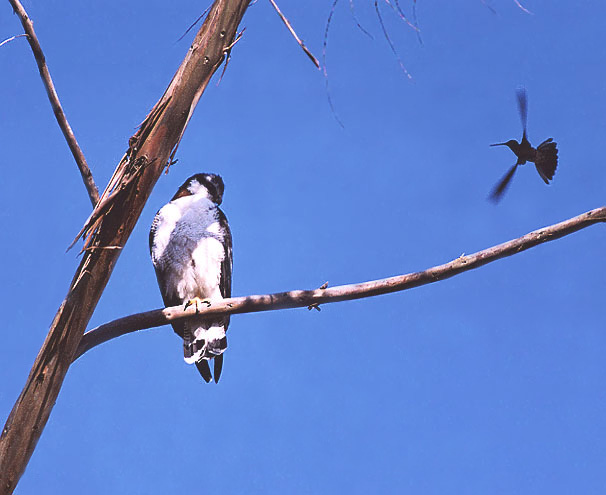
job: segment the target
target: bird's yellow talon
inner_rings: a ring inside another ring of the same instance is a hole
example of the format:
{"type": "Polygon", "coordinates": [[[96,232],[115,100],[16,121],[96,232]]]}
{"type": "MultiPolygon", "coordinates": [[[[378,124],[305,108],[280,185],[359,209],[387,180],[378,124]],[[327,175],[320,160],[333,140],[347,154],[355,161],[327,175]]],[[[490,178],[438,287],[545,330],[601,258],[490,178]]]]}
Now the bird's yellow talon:
{"type": "Polygon", "coordinates": [[[201,299],[197,297],[196,297],[187,301],[184,307],[184,312],[190,306],[195,306],[197,315],[200,311],[199,306],[201,304],[206,304],[207,308],[211,306],[211,304],[210,300],[206,299],[201,299]]]}

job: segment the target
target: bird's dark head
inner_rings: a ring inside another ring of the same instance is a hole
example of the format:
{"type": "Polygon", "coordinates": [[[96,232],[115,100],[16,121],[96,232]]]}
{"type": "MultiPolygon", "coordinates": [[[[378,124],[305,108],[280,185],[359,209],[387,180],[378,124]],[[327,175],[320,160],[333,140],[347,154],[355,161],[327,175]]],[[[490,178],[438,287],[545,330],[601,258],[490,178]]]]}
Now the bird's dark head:
{"type": "Polygon", "coordinates": [[[510,148],[515,153],[517,149],[518,149],[520,145],[517,141],[512,139],[506,142],[493,144],[489,145],[491,146],[506,146],[510,148]]]}
{"type": "Polygon", "coordinates": [[[179,189],[172,199],[173,200],[186,196],[195,195],[201,195],[208,198],[217,205],[221,205],[224,189],[224,184],[222,178],[218,175],[210,173],[199,173],[188,178],[179,189]]]}

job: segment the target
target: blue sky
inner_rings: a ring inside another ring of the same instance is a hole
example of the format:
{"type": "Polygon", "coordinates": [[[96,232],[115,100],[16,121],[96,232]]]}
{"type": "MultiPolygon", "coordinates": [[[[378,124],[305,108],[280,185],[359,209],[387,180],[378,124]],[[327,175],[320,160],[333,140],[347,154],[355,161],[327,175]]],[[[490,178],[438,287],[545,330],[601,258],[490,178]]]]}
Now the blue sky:
{"type": "MultiPolygon", "coordinates": [[[[437,284],[378,298],[322,306],[322,312],[299,309],[233,317],[221,384],[207,385],[183,362],[180,342],[168,326],[127,336],[92,350],[73,366],[17,493],[337,493],[602,493],[606,484],[606,341],[604,227],[598,226],[437,284]]],[[[234,240],[234,296],[357,282],[420,270],[499,243],[604,204],[606,109],[605,3],[597,1],[569,2],[525,0],[530,16],[508,0],[480,2],[416,2],[423,42],[382,3],[384,22],[412,79],[406,79],[381,32],[372,2],[356,2],[357,15],[374,40],[357,29],[345,0],[337,6],[329,35],[327,59],[332,99],[345,128],[339,127],[327,103],[324,80],[294,42],[267,1],[259,0],[245,15],[246,31],[219,86],[213,83],[202,98],[179,149],[177,165],[160,178],[91,321],[91,327],[129,314],[162,306],[147,248],[148,229],[154,215],[189,175],[205,171],[222,174],[226,185],[223,208],[231,223],[234,240]],[[529,139],[535,145],[550,136],[558,142],[561,161],[552,185],[545,186],[532,165],[522,167],[498,207],[485,200],[491,188],[516,160],[510,150],[487,145],[521,136],[514,89],[524,84],[529,94],[529,139]]],[[[91,209],[72,158],[56,124],[26,40],[19,39],[0,48],[0,95],[3,175],[0,184],[0,258],[5,309],[0,358],[0,417],[4,421],[21,389],[77,265],[76,251],[64,252],[91,209]]],[[[88,2],[27,0],[24,4],[33,19],[61,100],[100,187],[104,187],[136,127],[163,92],[194,36],[177,40],[208,4],[204,2],[88,2]]],[[[320,57],[330,3],[283,1],[279,4],[309,48],[320,57]]],[[[0,12],[0,39],[22,32],[7,3],[0,12]]],[[[411,15],[412,1],[399,3],[411,15]]]]}

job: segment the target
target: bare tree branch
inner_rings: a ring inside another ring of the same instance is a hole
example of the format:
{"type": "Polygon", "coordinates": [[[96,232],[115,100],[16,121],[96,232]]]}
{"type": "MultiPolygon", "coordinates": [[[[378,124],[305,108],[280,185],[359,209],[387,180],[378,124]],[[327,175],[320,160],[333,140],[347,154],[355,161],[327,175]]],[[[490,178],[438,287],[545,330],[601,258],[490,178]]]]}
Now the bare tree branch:
{"type": "Polygon", "coordinates": [[[288,20],[283,14],[274,0],[269,0],[283,22],[297,42],[301,48],[318,69],[320,69],[320,64],[317,59],[305,45],[301,39],[297,35],[292,26],[288,20]]]}
{"type": "Polygon", "coordinates": [[[194,306],[184,310],[182,305],[130,315],[102,325],[84,334],[76,353],[74,360],[94,347],[117,337],[136,331],[160,326],[178,319],[191,317],[199,314],[232,314],[258,312],[300,307],[317,308],[319,304],[324,304],[369,297],[405,290],[449,278],[463,272],[474,269],[502,258],[510,256],[544,243],[555,240],[599,222],[606,222],[606,207],[601,207],[562,222],[538,230],[521,237],[478,252],[474,254],[460,257],[448,263],[430,268],[424,271],[368,282],[311,290],[300,290],[264,295],[254,295],[227,299],[213,303],[209,308],[201,308],[197,314],[194,306]]]}
{"type": "Polygon", "coordinates": [[[96,205],[99,199],[99,193],[83,153],[67,120],[61,105],[56,91],[42,50],[34,30],[33,23],[25,10],[19,0],[9,0],[15,12],[20,19],[32,50],[42,79],[55,116],[79,169],[81,175],[93,207],[96,205]]]}
{"type": "MultiPolygon", "coordinates": [[[[12,493],[30,458],[49,417],[83,334],[122,250],[135,225],[155,183],[172,157],[195,107],[211,78],[225,58],[225,49],[232,43],[250,0],[216,0],[182,63],[165,92],[136,133],[129,141],[129,147],[102,198],[113,196],[113,200],[91,224],[87,230],[87,244],[69,290],[54,319],[46,339],[36,359],[24,388],[8,418],[0,437],[0,495],[12,493]]],[[[16,0],[9,0],[15,5],[16,0]]]]}
{"type": "Polygon", "coordinates": [[[26,37],[29,35],[25,34],[20,34],[8,38],[1,42],[0,43],[0,47],[18,38],[22,37],[26,37]]]}

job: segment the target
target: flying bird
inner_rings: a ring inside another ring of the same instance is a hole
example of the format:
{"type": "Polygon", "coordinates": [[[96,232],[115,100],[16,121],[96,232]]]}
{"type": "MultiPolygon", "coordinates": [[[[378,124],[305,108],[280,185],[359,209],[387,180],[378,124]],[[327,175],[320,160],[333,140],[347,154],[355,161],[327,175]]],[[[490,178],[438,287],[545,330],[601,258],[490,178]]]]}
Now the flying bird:
{"type": "Polygon", "coordinates": [[[511,140],[501,143],[492,144],[489,146],[506,146],[510,148],[517,157],[517,161],[491,192],[489,199],[495,202],[499,201],[513,177],[519,165],[523,165],[527,162],[533,162],[540,176],[547,185],[553,179],[558,163],[558,156],[557,143],[550,138],[542,142],[536,149],[532,147],[527,138],[527,96],[525,88],[519,88],[517,92],[518,105],[523,128],[523,135],[521,141],[511,140]]]}
{"type": "MultiPolygon", "coordinates": [[[[158,211],[151,226],[149,237],[150,252],[163,300],[166,307],[184,304],[186,309],[189,305],[210,304],[215,301],[231,297],[232,259],[232,237],[226,217],[219,207],[222,201],[224,186],[222,178],[218,174],[200,173],[188,178],[178,190],[170,202],[158,211]]],[[[195,364],[203,379],[208,383],[212,378],[208,361],[214,360],[214,381],[219,382],[223,363],[223,353],[227,346],[226,332],[231,318],[227,316],[201,316],[173,322],[172,327],[183,340],[184,358],[187,363],[195,364]]]]}

